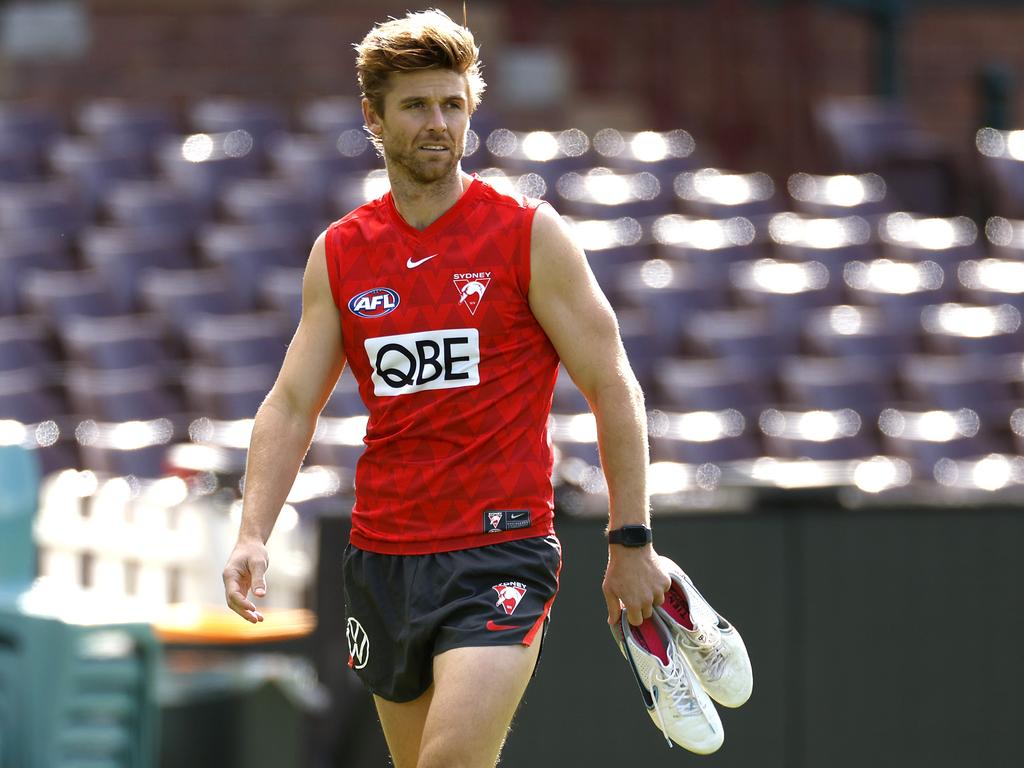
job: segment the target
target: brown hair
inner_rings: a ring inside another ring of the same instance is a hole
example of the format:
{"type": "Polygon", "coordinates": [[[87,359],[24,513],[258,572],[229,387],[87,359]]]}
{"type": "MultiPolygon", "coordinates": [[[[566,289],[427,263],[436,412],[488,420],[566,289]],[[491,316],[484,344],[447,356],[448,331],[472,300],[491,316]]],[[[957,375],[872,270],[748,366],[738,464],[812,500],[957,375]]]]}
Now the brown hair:
{"type": "Polygon", "coordinates": [[[362,94],[378,114],[383,114],[383,103],[391,72],[404,72],[428,69],[448,69],[467,76],[469,89],[469,113],[475,111],[486,85],[480,73],[479,50],[469,29],[453,21],[441,10],[431,9],[426,11],[410,13],[403,19],[392,18],[385,22],[377,24],[355,48],[357,53],[356,70],[362,94]]]}

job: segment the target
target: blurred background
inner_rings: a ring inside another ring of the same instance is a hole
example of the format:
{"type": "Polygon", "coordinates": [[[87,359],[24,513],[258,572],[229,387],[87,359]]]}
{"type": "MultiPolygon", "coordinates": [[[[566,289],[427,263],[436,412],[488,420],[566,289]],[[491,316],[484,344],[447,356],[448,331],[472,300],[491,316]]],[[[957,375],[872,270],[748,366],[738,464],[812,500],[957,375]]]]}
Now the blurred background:
{"type": "MultiPolygon", "coordinates": [[[[755,696],[742,710],[725,712],[726,746],[703,763],[716,766],[1013,765],[1019,752],[1024,521],[1024,114],[1024,4],[1015,0],[517,0],[473,0],[467,8],[489,81],[462,166],[501,188],[547,199],[570,221],[619,317],[624,341],[648,401],[656,546],[688,570],[714,604],[743,631],[755,667],[755,696]]],[[[0,0],[0,768],[385,766],[385,751],[371,703],[347,665],[340,563],[366,416],[349,372],[341,379],[273,536],[265,623],[251,627],[224,608],[219,574],[234,540],[251,419],[272,382],[298,318],[301,272],[311,243],[327,224],[387,189],[387,178],[361,127],[352,45],[376,22],[408,10],[395,2],[300,0],[0,0]]],[[[673,764],[690,756],[665,747],[602,625],[605,495],[589,407],[565,375],[553,402],[557,523],[565,551],[561,590],[540,669],[505,749],[504,766],[673,764]]],[[[459,21],[462,3],[436,3],[459,21]]]]}

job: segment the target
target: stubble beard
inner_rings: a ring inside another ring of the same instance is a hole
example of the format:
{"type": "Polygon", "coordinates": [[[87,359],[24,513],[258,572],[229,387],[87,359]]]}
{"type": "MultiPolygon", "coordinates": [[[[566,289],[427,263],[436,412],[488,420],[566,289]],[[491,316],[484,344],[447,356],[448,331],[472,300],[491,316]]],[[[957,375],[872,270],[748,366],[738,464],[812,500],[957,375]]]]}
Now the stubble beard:
{"type": "Polygon", "coordinates": [[[463,155],[463,147],[451,141],[452,147],[447,162],[443,163],[428,161],[417,156],[417,150],[405,151],[389,146],[386,141],[383,146],[385,162],[388,169],[393,170],[401,169],[402,175],[410,182],[422,185],[431,185],[457,178],[459,165],[463,155]]]}

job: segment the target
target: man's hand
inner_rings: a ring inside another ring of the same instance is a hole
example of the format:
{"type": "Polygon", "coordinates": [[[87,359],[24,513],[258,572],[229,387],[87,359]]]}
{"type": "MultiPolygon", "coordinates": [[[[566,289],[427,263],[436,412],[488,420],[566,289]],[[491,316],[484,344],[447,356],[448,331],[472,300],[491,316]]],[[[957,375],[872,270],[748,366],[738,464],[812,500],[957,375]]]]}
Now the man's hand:
{"type": "Polygon", "coordinates": [[[263,615],[257,611],[255,604],[248,599],[250,588],[255,597],[260,598],[266,596],[266,581],[265,576],[269,563],[266,546],[258,540],[239,540],[229,558],[223,573],[223,579],[226,602],[231,609],[247,621],[255,624],[264,620],[263,615]]]}
{"type": "Polygon", "coordinates": [[[629,623],[637,626],[652,615],[654,607],[664,603],[666,591],[671,587],[671,580],[664,570],[651,544],[637,548],[629,548],[618,545],[610,545],[608,566],[602,586],[608,609],[608,621],[611,626],[619,621],[622,610],[626,611],[629,623]]]}

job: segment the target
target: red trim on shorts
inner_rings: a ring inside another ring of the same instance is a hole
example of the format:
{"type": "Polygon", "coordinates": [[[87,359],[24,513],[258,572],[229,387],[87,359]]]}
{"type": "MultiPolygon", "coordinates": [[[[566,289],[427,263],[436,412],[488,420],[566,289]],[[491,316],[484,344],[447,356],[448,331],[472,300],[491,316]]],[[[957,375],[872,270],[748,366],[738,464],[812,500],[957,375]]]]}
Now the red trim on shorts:
{"type": "Polygon", "coordinates": [[[547,601],[540,616],[523,639],[522,644],[528,646],[532,645],[533,640],[542,627],[544,622],[548,616],[554,601],[557,596],[560,586],[559,576],[562,565],[562,558],[560,553],[559,563],[556,572],[556,588],[554,593],[551,598],[547,601]]]}

